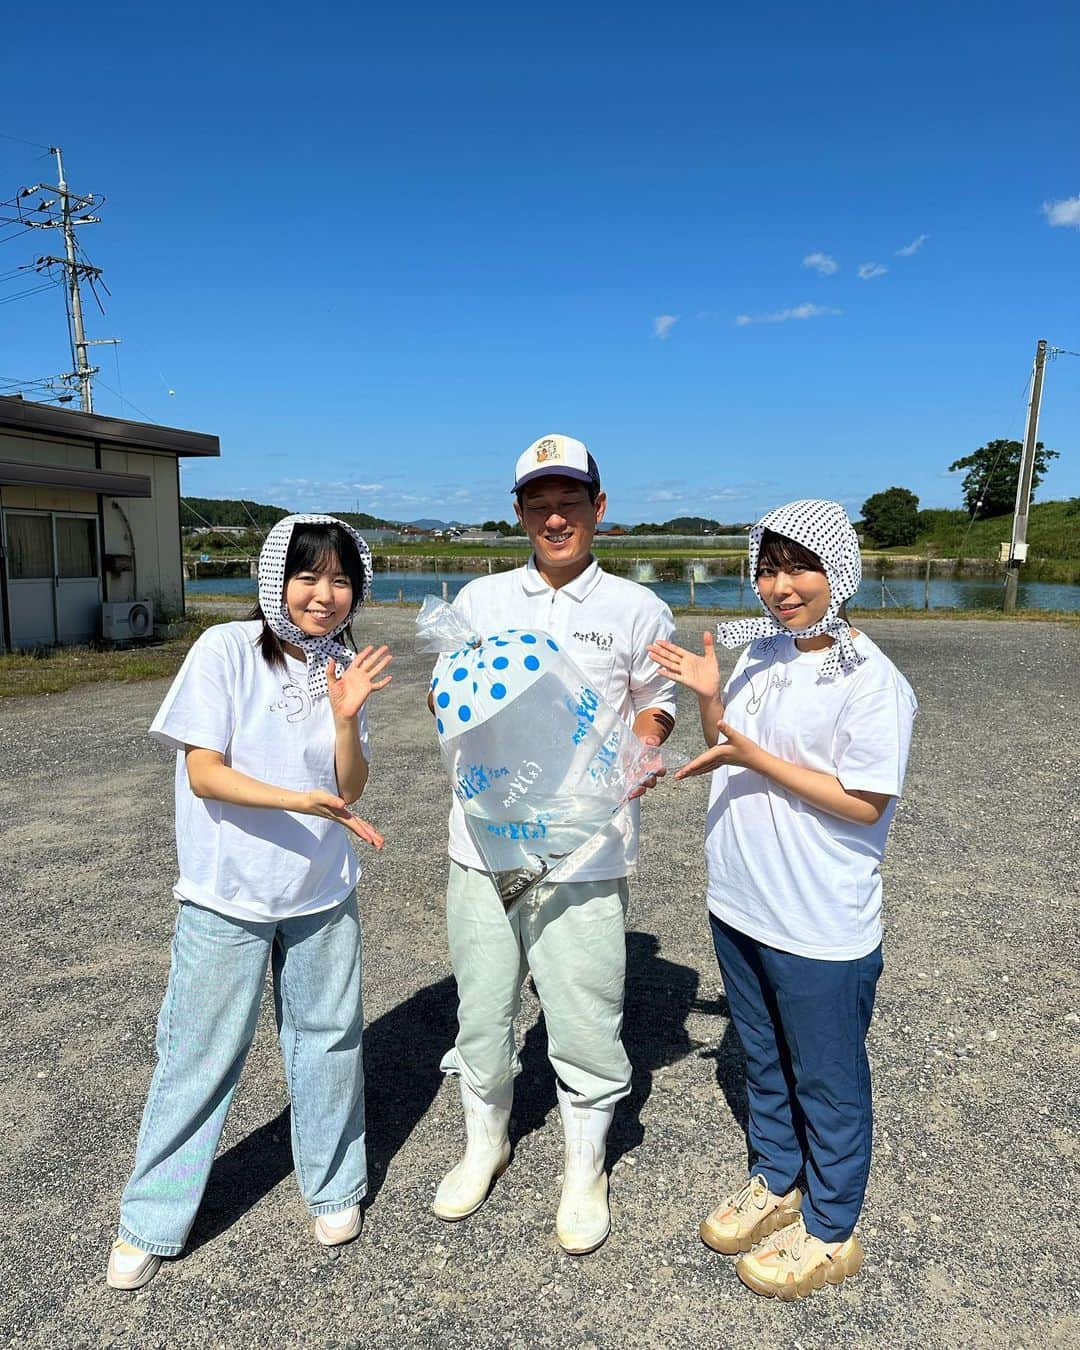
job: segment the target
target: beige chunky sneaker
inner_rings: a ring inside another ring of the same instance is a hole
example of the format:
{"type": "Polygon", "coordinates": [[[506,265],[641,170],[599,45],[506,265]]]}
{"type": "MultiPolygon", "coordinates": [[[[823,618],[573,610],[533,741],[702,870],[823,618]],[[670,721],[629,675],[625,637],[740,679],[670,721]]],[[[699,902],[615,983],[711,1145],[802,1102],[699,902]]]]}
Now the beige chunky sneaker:
{"type": "Polygon", "coordinates": [[[315,1237],[322,1246],[329,1247],[337,1246],[351,1241],[359,1235],[363,1222],[363,1211],[358,1204],[330,1214],[316,1217],[314,1227],[315,1237]]]}
{"type": "Polygon", "coordinates": [[[736,1193],[725,1200],[701,1222],[699,1232],[704,1243],[717,1252],[731,1255],[749,1251],[756,1243],[799,1217],[802,1195],[797,1187],[782,1196],[773,1195],[761,1175],[755,1175],[736,1193]]]}
{"type": "Polygon", "coordinates": [[[838,1285],[861,1268],[865,1253],[854,1235],[842,1243],[827,1243],[806,1232],[801,1213],[796,1221],[766,1239],[736,1263],[736,1272],[742,1282],[758,1294],[790,1301],[805,1297],[829,1284],[838,1285]]]}
{"type": "Polygon", "coordinates": [[[143,1287],[152,1280],[160,1268],[162,1257],[146,1252],[117,1237],[111,1249],[107,1268],[106,1281],[109,1287],[127,1291],[133,1291],[143,1287]]]}

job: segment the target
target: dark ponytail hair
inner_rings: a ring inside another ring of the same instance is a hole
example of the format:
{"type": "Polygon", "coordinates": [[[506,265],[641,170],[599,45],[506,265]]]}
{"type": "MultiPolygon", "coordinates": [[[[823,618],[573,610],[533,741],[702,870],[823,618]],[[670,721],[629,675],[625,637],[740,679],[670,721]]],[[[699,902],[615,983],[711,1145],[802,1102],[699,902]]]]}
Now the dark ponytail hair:
{"type": "MultiPolygon", "coordinates": [[[[352,585],[354,606],[361,602],[368,577],[365,562],[350,532],[339,523],[329,524],[308,523],[298,525],[293,529],[286,556],[284,572],[286,586],[292,577],[303,571],[324,569],[335,558],[352,585]]],[[[271,667],[285,667],[285,654],[282,642],[266,621],[261,605],[257,602],[247,618],[262,620],[262,630],[257,640],[262,655],[271,667]]],[[[354,650],[356,645],[349,625],[338,637],[354,650]]]]}

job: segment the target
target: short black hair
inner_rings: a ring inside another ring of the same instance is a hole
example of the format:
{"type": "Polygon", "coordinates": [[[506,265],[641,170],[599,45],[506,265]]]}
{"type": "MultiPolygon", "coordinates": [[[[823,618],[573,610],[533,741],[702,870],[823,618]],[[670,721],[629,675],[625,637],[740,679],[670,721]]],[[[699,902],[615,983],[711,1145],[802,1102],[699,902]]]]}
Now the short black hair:
{"type": "MultiPolygon", "coordinates": [[[[368,577],[364,559],[351,533],[338,522],[332,524],[306,523],[295,526],[290,538],[284,569],[285,583],[300,572],[323,569],[335,559],[352,586],[354,606],[361,602],[368,577]]],[[[281,641],[267,623],[261,605],[257,602],[248,618],[263,620],[258,642],[263,658],[272,666],[285,667],[285,655],[281,641]]],[[[340,636],[352,640],[351,630],[347,627],[340,636]]]]}
{"type": "Polygon", "coordinates": [[[766,566],[778,569],[795,566],[824,574],[825,568],[820,556],[796,541],[786,536],[768,529],[763,531],[758,553],[757,567],[766,566]]]}

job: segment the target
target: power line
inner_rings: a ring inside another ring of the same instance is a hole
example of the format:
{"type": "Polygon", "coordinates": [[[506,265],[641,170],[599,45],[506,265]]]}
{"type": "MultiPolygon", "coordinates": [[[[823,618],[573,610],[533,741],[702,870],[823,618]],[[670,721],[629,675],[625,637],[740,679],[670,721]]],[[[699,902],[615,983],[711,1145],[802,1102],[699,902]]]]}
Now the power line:
{"type": "Polygon", "coordinates": [[[43,150],[46,154],[50,152],[51,147],[45,146],[39,143],[6,133],[0,131],[0,138],[29,146],[33,148],[43,150]]]}
{"type": "MultiPolygon", "coordinates": [[[[1002,440],[992,465],[981,487],[958,550],[958,556],[962,557],[965,546],[976,518],[984,503],[985,499],[1007,441],[1002,440]]],[[[1025,397],[1031,380],[1030,374],[1026,374],[1019,396],[1022,401],[1025,397]]]]}
{"type": "Polygon", "coordinates": [[[47,281],[35,286],[0,299],[0,305],[7,305],[19,299],[34,295],[46,290],[54,288],[58,283],[56,280],[51,279],[47,281]]]}
{"type": "Polygon", "coordinates": [[[112,394],[123,404],[137,412],[143,419],[149,423],[153,423],[155,419],[124,396],[109,386],[99,379],[98,383],[108,392],[112,394]]]}

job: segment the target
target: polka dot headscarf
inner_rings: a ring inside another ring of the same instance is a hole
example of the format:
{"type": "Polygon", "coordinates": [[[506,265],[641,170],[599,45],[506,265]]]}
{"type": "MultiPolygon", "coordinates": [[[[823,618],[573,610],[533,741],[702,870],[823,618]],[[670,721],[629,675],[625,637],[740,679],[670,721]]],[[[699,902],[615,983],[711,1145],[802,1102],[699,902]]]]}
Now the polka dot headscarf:
{"type": "Polygon", "coordinates": [[[743,646],[759,638],[785,633],[801,638],[826,634],[835,639],[822,664],[819,679],[828,680],[853,669],[865,659],[855,650],[849,625],[840,615],[841,604],[856,593],[862,574],[858,539],[842,506],[834,501],[807,499],[781,506],[765,516],[751,529],[749,539],[749,571],[754,591],[761,600],[756,578],[759,550],[766,529],[796,542],[820,556],[831,593],[829,608],[820,622],[803,630],[788,629],[766,610],[765,618],[721,623],[717,625],[717,637],[727,647],[743,646]]]}
{"type": "Polygon", "coordinates": [[[340,665],[351,663],[354,653],[334,638],[348,626],[358,609],[371,595],[372,563],[370,549],[363,539],[351,526],[331,516],[319,514],[298,514],[285,517],[272,528],[263,544],[258,563],[258,589],[259,603],[267,624],[280,640],[300,647],[306,656],[308,691],[314,700],[327,693],[326,676],[328,658],[333,657],[340,665]],[[295,625],[289,617],[284,595],[286,582],[285,569],[288,550],[294,527],[308,524],[341,527],[351,536],[359,551],[364,575],[364,584],[360,594],[354,594],[352,610],[346,619],[330,633],[314,637],[305,633],[295,625]]]}

